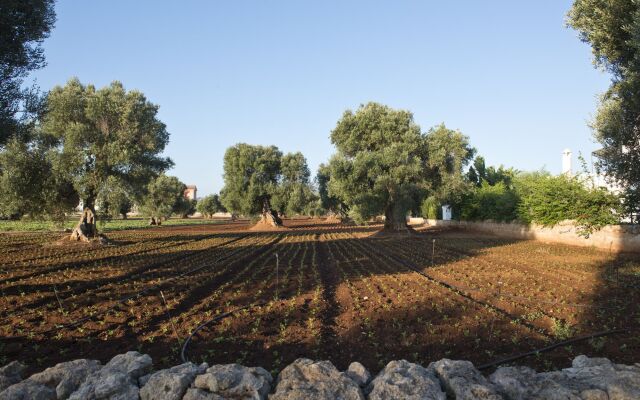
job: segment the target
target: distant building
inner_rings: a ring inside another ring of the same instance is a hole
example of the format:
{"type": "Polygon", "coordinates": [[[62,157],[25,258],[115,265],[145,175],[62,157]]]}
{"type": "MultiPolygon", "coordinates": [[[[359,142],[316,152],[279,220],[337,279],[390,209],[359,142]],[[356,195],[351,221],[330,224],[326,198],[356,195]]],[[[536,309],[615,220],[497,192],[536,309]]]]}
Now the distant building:
{"type": "Polygon", "coordinates": [[[187,185],[185,190],[184,192],[184,196],[189,199],[192,200],[197,200],[197,187],[194,185],[187,185]]]}

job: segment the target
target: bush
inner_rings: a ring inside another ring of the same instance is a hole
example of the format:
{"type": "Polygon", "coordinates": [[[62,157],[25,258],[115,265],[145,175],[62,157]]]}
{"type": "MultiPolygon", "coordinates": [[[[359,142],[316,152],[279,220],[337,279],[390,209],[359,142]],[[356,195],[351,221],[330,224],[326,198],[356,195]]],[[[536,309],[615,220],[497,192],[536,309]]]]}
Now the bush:
{"type": "Polygon", "coordinates": [[[423,218],[430,219],[436,219],[441,218],[441,204],[437,201],[435,197],[431,196],[431,197],[426,198],[423,202],[421,206],[421,213],[423,218]]]}
{"type": "Polygon", "coordinates": [[[515,187],[520,200],[518,208],[519,219],[525,222],[532,222],[548,226],[553,226],[564,220],[574,220],[580,234],[587,237],[594,231],[606,225],[618,223],[621,210],[621,203],[619,197],[602,188],[591,188],[578,178],[570,177],[563,175],[557,176],[541,173],[520,175],[516,180],[515,187]]]}
{"type": "Polygon", "coordinates": [[[516,193],[505,185],[504,182],[499,182],[492,186],[484,180],[479,188],[474,190],[471,195],[466,197],[462,204],[460,213],[461,219],[470,220],[491,220],[503,222],[509,222],[517,219],[518,197],[516,193]]]}

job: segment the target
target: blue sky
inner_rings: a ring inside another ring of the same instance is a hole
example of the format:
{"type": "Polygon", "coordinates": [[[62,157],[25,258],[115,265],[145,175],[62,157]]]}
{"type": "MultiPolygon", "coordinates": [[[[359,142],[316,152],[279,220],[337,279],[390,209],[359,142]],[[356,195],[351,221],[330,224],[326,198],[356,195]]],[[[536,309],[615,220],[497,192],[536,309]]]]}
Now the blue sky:
{"type": "Polygon", "coordinates": [[[592,67],[590,48],[579,41],[575,32],[565,27],[565,16],[571,0],[509,1],[250,1],[101,1],[57,0],[57,25],[44,45],[48,66],[31,74],[45,91],[76,76],[83,82],[103,86],[118,79],[129,89],[138,89],[160,107],[159,115],[171,134],[171,142],[165,151],[177,164],[170,173],[199,188],[199,195],[216,192],[222,187],[222,161],[225,148],[239,142],[277,145],[283,152],[303,151],[313,171],[334,152],[328,136],[345,109],[356,109],[360,103],[375,101],[412,111],[424,131],[441,122],[465,133],[488,164],[512,166],[522,170],[545,168],[554,173],[560,172],[562,149],[567,148],[587,154],[597,148],[587,124],[596,107],[598,94],[606,90],[610,77],[592,67]]]}

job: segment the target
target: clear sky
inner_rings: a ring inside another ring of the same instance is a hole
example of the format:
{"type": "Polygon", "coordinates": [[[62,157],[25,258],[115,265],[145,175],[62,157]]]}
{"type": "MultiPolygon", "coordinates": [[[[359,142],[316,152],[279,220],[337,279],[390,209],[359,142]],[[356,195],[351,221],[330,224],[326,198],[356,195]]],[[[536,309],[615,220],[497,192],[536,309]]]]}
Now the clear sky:
{"type": "Polygon", "coordinates": [[[239,142],[278,146],[283,152],[303,151],[313,171],[334,152],[328,136],[345,109],[356,109],[362,102],[375,101],[412,111],[423,131],[442,122],[465,133],[491,166],[502,164],[524,170],[544,168],[556,174],[561,169],[561,150],[571,147],[575,156],[579,150],[586,154],[597,148],[587,124],[596,109],[598,95],[608,87],[610,77],[592,67],[590,48],[578,40],[576,32],[564,26],[571,0],[505,1],[264,1],[115,1],[57,0],[57,25],[44,44],[47,67],[31,74],[45,91],[76,76],[83,82],[102,86],[119,79],[127,89],[138,89],[160,107],[159,115],[172,136],[165,153],[177,163],[171,172],[187,184],[197,184],[200,195],[216,192],[222,187],[222,161],[225,148],[239,142]]]}

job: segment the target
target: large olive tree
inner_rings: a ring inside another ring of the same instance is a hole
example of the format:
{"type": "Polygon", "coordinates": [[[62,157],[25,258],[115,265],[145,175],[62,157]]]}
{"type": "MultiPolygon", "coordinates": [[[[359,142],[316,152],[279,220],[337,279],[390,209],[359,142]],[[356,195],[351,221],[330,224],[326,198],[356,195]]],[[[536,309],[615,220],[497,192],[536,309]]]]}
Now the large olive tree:
{"type": "Polygon", "coordinates": [[[261,223],[279,227],[283,223],[276,210],[272,208],[271,201],[273,196],[277,194],[277,190],[280,177],[280,173],[282,154],[276,146],[260,146],[241,143],[227,149],[224,156],[224,185],[220,195],[222,203],[226,209],[233,214],[252,215],[261,215],[261,223]]]}
{"type": "Polygon", "coordinates": [[[424,134],[414,120],[411,112],[403,110],[395,110],[387,106],[376,103],[367,103],[354,112],[350,110],[346,111],[331,134],[331,139],[337,150],[329,165],[329,195],[345,203],[349,208],[350,213],[358,222],[381,214],[385,216],[385,230],[402,231],[407,229],[406,218],[409,211],[416,211],[422,199],[429,193],[453,194],[463,185],[462,169],[473,155],[473,151],[468,144],[468,138],[457,131],[452,131],[441,125],[424,134]]]}
{"type": "Polygon", "coordinates": [[[428,161],[428,151],[426,138],[414,121],[411,113],[404,110],[398,110],[376,103],[370,103],[361,106],[356,112],[349,110],[345,112],[331,133],[331,140],[338,152],[330,161],[330,192],[347,203],[354,218],[362,221],[381,214],[385,215],[385,229],[396,231],[407,229],[406,218],[408,212],[428,187],[428,175],[425,166],[428,161]]]}
{"type": "Polygon", "coordinates": [[[105,88],[97,89],[92,85],[82,85],[78,79],[72,79],[64,86],[58,86],[51,90],[46,99],[46,113],[42,122],[42,128],[52,145],[51,159],[58,170],[63,171],[69,176],[85,208],[83,215],[71,238],[86,239],[96,235],[95,216],[95,204],[101,192],[114,180],[120,185],[135,191],[142,191],[151,179],[172,165],[172,161],[160,155],[169,141],[169,135],[164,124],[157,118],[158,106],[149,102],[140,91],[126,91],[121,83],[115,82],[105,88]]]}

